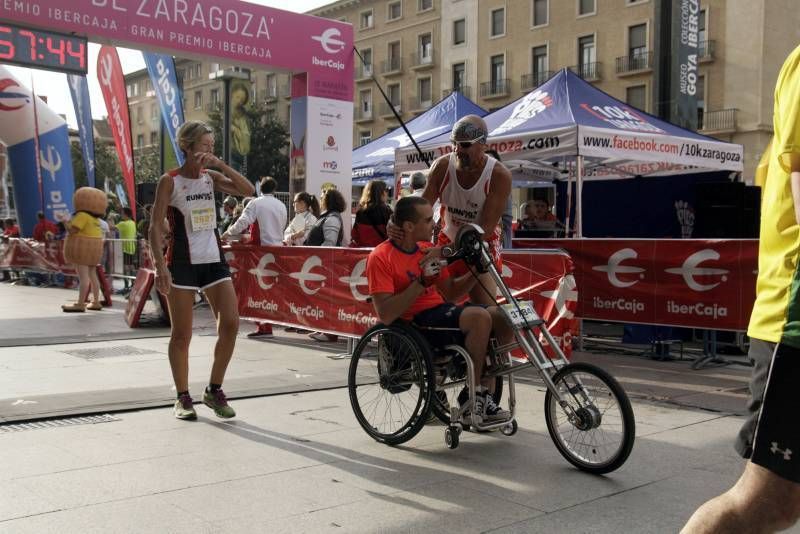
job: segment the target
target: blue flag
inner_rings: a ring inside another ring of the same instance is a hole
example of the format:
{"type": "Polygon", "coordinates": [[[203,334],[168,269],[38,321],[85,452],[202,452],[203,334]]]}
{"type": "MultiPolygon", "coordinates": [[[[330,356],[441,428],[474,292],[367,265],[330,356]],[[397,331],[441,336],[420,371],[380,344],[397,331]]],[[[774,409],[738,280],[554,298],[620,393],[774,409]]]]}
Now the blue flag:
{"type": "Polygon", "coordinates": [[[179,127],[184,121],[181,93],[177,83],[173,58],[167,55],[143,52],[144,60],[159,102],[163,121],[166,126],[166,131],[172,144],[179,165],[183,165],[184,157],[179,147],[176,135],[179,127]]]}
{"type": "Polygon", "coordinates": [[[71,75],[67,76],[75,112],[80,140],[84,164],[86,169],[87,182],[90,187],[95,187],[95,156],[93,130],[89,91],[86,77],[82,75],[71,75]]]}

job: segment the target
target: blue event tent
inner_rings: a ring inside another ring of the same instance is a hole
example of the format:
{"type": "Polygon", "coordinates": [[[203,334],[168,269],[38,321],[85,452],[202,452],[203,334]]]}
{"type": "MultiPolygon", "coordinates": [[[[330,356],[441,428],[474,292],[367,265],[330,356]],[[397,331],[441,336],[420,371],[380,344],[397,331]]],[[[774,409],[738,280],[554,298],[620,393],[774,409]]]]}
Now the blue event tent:
{"type": "MultiPolygon", "coordinates": [[[[706,172],[714,170],[743,171],[743,151],[741,145],[727,143],[679,127],[628,105],[593,86],[568,69],[562,69],[534,91],[485,117],[489,133],[488,144],[500,153],[504,163],[514,171],[541,173],[545,179],[576,179],[578,236],[581,231],[581,191],[583,179],[606,179],[706,172]]],[[[429,167],[426,162],[453,151],[447,134],[443,134],[421,143],[422,156],[408,148],[398,149],[395,154],[395,170],[396,174],[429,167]]]]}
{"type": "MultiPolygon", "coordinates": [[[[352,167],[353,183],[360,186],[371,180],[378,179],[384,180],[394,185],[395,150],[407,147],[415,148],[402,127],[398,128],[354,150],[352,167]]],[[[405,124],[418,145],[441,134],[448,135],[454,123],[463,116],[474,114],[482,117],[486,115],[486,111],[458,92],[453,92],[428,110],[405,124]]]]}

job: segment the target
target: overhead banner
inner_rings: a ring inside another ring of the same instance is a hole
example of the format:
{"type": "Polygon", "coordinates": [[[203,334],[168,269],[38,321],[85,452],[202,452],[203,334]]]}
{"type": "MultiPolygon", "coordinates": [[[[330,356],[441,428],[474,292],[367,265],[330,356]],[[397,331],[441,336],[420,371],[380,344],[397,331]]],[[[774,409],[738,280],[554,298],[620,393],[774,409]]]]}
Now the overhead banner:
{"type": "Polygon", "coordinates": [[[758,247],[758,240],[620,239],[584,239],[542,240],[514,239],[514,248],[545,247],[561,247],[569,253],[575,264],[575,276],[580,292],[577,313],[581,318],[617,322],[675,326],[721,330],[746,330],[755,299],[758,247]]]}
{"type": "Polygon", "coordinates": [[[30,237],[37,222],[37,211],[43,211],[47,219],[58,222],[68,220],[73,210],[72,197],[74,190],[74,179],[67,125],[65,121],[43,101],[36,96],[36,107],[34,111],[34,95],[12,75],[8,69],[0,64],[0,93],[2,100],[0,107],[0,141],[7,146],[17,216],[22,236],[30,237]],[[37,165],[41,170],[41,184],[37,171],[37,165]],[[38,129],[38,144],[35,138],[38,129]],[[36,119],[38,128],[33,124],[36,119]]]}
{"type": "Polygon", "coordinates": [[[178,145],[177,136],[178,129],[184,121],[184,113],[181,93],[177,80],[173,57],[168,55],[148,52],[142,52],[151,81],[157,97],[166,134],[172,146],[178,165],[182,166],[184,162],[184,157],[178,145]]]}
{"type": "Polygon", "coordinates": [[[83,160],[86,172],[88,187],[95,187],[95,155],[93,125],[92,121],[90,99],[87,80],[84,75],[69,74],[67,77],[77,122],[83,160]]]}
{"type": "Polygon", "coordinates": [[[126,190],[130,202],[129,206],[133,212],[134,220],[136,219],[135,186],[135,174],[128,104],[125,83],[119,59],[115,48],[110,46],[101,46],[98,57],[97,70],[98,78],[108,113],[108,120],[113,134],[123,176],[126,190]]]}
{"type": "Polygon", "coordinates": [[[675,103],[671,122],[685,128],[695,130],[697,126],[697,96],[698,70],[698,41],[700,6],[700,0],[680,0],[672,3],[672,66],[671,79],[672,85],[671,92],[675,103]]]}

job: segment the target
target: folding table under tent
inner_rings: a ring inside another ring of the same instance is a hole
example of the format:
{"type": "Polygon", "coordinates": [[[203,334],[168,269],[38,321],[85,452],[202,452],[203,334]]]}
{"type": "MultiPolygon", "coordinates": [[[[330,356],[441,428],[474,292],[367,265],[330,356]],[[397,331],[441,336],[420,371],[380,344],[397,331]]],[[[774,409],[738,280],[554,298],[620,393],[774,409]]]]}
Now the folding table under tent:
{"type": "MultiPolygon", "coordinates": [[[[372,180],[379,179],[386,181],[389,186],[394,187],[395,181],[394,167],[395,163],[395,150],[407,147],[415,150],[411,141],[401,126],[358,148],[353,151],[352,173],[354,185],[363,185],[372,180]]],[[[485,110],[458,92],[453,92],[428,110],[405,124],[418,145],[442,134],[448,136],[454,124],[462,117],[472,114],[483,117],[487,114],[485,110]]],[[[427,165],[420,168],[426,169],[427,165]]]]}
{"type": "MultiPolygon", "coordinates": [[[[741,172],[743,168],[743,150],[741,145],[723,142],[677,126],[632,107],[596,88],[568,69],[562,69],[534,91],[485,117],[489,132],[488,144],[499,152],[506,165],[519,172],[527,168],[533,173],[537,170],[547,178],[576,180],[576,235],[582,237],[582,180],[599,180],[695,173],[721,170],[741,172]]],[[[395,151],[395,174],[428,167],[427,162],[452,150],[448,132],[419,144],[424,157],[406,147],[395,151]]]]}

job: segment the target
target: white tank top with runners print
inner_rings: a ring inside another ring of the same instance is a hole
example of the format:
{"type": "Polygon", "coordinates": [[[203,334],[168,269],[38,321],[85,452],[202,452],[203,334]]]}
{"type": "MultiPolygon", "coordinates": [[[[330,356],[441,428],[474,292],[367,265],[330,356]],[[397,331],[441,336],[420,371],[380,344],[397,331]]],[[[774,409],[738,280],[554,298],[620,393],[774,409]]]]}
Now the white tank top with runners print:
{"type": "MultiPolygon", "coordinates": [[[[439,191],[439,195],[441,203],[440,214],[440,220],[444,223],[441,232],[447,236],[449,242],[454,242],[459,229],[465,224],[472,223],[477,223],[483,210],[490,185],[493,170],[497,160],[487,155],[487,161],[477,182],[469,189],[463,188],[458,182],[456,171],[456,158],[455,153],[451,153],[448,165],[448,169],[439,191]]],[[[499,225],[495,228],[495,234],[489,240],[490,242],[500,238],[500,230],[499,225]]]]}

